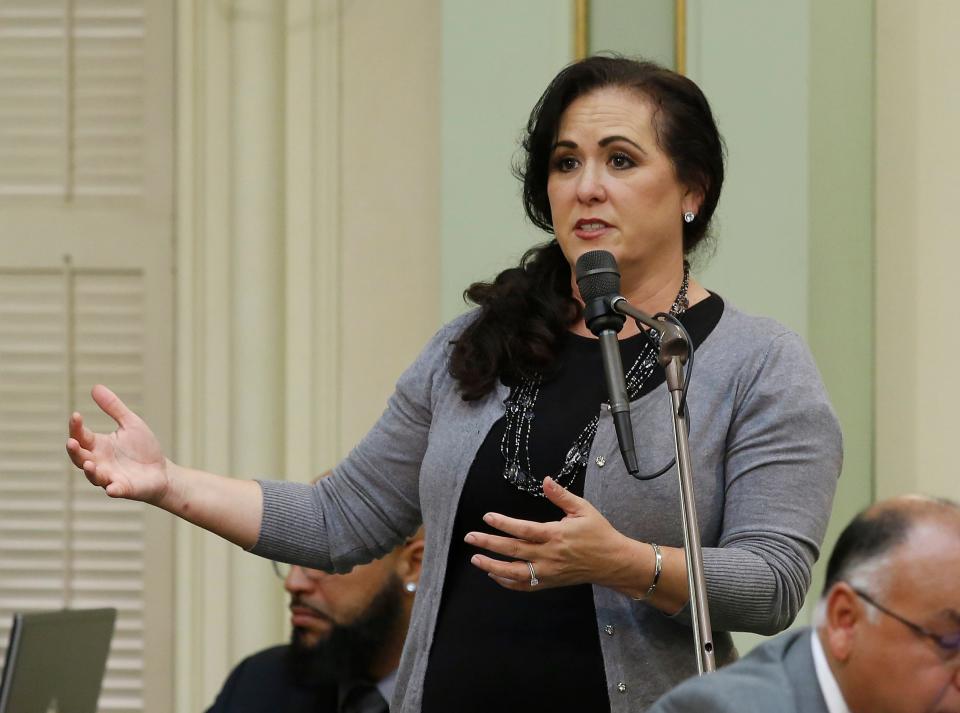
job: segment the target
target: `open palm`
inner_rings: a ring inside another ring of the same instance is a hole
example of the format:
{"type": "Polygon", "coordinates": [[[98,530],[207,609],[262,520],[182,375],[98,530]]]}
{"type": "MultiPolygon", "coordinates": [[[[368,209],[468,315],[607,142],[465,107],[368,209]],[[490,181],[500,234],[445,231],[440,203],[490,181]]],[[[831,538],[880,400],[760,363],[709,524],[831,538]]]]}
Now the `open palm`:
{"type": "Polygon", "coordinates": [[[117,423],[118,427],[113,433],[97,433],[85,428],[80,413],[74,413],[69,420],[69,436],[66,448],[72,462],[81,469],[92,484],[103,488],[109,496],[143,501],[156,504],[163,498],[169,486],[167,463],[159,442],[147,424],[131,410],[107,387],[98,384],[92,391],[92,397],[99,407],[117,423]]]}

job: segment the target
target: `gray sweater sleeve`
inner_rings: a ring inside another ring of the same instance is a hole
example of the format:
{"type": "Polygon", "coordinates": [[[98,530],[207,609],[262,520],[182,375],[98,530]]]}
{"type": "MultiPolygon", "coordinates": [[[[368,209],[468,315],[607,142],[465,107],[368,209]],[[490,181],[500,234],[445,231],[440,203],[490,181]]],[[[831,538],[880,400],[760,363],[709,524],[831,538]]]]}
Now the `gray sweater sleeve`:
{"type": "Polygon", "coordinates": [[[347,572],[355,565],[383,556],[416,530],[421,522],[419,494],[419,469],[427,445],[432,417],[434,379],[445,372],[450,341],[462,326],[462,318],[449,324],[436,333],[415,361],[401,376],[383,414],[363,439],[334,470],[333,474],[313,485],[278,481],[259,481],[263,492],[263,520],[258,540],[250,552],[276,560],[298,563],[332,572],[347,572]]]}
{"type": "MultiPolygon", "coordinates": [[[[751,631],[762,634],[773,634],[789,626],[801,608],[830,515],[832,501],[842,461],[841,431],[809,351],[797,335],[789,331],[774,338],[752,377],[738,384],[737,404],[726,447],[723,522],[719,546],[704,549],[703,558],[712,622],[715,629],[751,631]]],[[[677,616],[689,619],[687,608],[677,616]]]]}

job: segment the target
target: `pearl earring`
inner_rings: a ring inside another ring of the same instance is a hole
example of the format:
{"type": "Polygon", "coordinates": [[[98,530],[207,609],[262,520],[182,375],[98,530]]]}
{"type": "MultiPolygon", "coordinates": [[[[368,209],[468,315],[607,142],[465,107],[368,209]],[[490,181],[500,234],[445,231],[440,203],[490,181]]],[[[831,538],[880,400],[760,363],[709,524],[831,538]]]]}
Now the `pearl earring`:
{"type": "Polygon", "coordinates": [[[413,582],[407,582],[404,586],[405,591],[411,594],[416,592],[417,588],[417,584],[413,582]]]}
{"type": "Polygon", "coordinates": [[[685,223],[692,223],[695,218],[695,214],[691,211],[686,211],[683,215],[683,219],[685,223]]]}

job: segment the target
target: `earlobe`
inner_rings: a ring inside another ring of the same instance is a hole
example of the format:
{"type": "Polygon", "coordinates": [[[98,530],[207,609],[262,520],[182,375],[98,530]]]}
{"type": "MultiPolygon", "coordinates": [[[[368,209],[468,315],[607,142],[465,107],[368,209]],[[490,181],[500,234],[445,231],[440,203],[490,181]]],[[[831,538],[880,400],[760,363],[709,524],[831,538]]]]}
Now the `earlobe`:
{"type": "Polygon", "coordinates": [[[834,629],[827,627],[826,632],[825,641],[822,641],[824,647],[835,661],[845,663],[850,657],[852,649],[852,630],[834,629]]]}

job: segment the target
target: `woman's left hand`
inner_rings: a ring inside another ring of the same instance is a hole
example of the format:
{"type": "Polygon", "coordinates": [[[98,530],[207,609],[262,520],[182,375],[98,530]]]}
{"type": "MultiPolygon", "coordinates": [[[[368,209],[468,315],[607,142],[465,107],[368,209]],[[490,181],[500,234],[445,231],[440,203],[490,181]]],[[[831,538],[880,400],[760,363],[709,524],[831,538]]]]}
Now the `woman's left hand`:
{"type": "Polygon", "coordinates": [[[505,588],[524,591],[587,583],[618,587],[626,573],[630,559],[627,554],[633,541],[617,531],[597,509],[584,499],[573,494],[548,477],[544,481],[544,494],[566,514],[560,521],[543,523],[517,519],[494,513],[484,515],[485,523],[511,536],[501,536],[477,532],[469,532],[464,539],[467,543],[510,558],[515,561],[502,561],[478,554],[471,557],[471,562],[505,588]]]}

